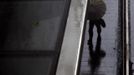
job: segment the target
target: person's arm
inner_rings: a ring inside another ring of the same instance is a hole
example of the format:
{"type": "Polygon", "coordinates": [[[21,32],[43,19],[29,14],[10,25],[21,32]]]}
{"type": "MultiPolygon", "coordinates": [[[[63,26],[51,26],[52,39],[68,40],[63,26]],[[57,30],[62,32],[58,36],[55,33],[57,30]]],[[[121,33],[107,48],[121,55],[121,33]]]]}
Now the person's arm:
{"type": "Polygon", "coordinates": [[[101,26],[105,28],[106,26],[105,21],[102,19],[100,19],[100,24],[103,25],[101,26]]]}

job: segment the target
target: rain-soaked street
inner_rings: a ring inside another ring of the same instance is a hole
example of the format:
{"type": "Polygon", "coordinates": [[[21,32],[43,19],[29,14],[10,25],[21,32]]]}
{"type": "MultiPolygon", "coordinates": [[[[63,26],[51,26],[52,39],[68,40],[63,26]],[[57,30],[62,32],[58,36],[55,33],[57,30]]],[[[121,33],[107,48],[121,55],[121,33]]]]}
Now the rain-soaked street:
{"type": "Polygon", "coordinates": [[[116,63],[119,63],[117,59],[118,59],[118,55],[117,53],[120,49],[118,47],[118,42],[119,44],[118,39],[119,39],[117,35],[118,35],[119,26],[118,22],[119,24],[118,16],[119,18],[118,13],[119,12],[118,9],[119,9],[118,4],[118,0],[104,0],[104,1],[106,5],[106,12],[102,19],[103,19],[106,25],[106,27],[105,28],[101,27],[102,29],[101,36],[98,36],[97,32],[97,28],[98,27],[94,26],[93,34],[94,32],[93,37],[93,45],[92,49],[88,42],[89,38],[89,34],[88,33],[90,24],[89,26],[89,22],[91,21],[87,21],[86,28],[84,44],[82,57],[81,64],[80,75],[117,75],[117,66],[118,64],[116,63]]]}

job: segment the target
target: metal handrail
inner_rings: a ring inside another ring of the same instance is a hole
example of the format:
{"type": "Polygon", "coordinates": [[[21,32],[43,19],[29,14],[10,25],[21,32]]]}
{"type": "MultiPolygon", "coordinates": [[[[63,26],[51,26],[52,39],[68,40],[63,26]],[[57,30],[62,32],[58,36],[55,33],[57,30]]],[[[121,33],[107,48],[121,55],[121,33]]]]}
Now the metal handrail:
{"type": "Polygon", "coordinates": [[[123,37],[122,35],[123,39],[123,75],[129,75],[129,67],[130,57],[129,56],[130,52],[129,54],[130,50],[130,33],[129,35],[130,30],[129,27],[130,29],[129,25],[130,27],[129,20],[129,9],[128,11],[129,7],[128,2],[130,0],[121,0],[123,1],[122,4],[123,2],[122,7],[123,7],[122,12],[123,10],[122,14],[122,18],[123,22],[122,20],[123,24],[122,22],[123,26],[123,37]]]}

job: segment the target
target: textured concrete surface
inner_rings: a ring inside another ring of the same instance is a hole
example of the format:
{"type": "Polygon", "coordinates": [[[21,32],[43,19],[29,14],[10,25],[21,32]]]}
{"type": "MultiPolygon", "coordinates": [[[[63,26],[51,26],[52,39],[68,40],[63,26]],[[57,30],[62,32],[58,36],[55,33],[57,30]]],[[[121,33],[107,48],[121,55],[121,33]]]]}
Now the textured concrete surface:
{"type": "MultiPolygon", "coordinates": [[[[4,14],[5,16],[10,14],[11,16],[11,18],[8,17],[4,20],[7,20],[8,24],[6,24],[6,27],[9,28],[5,31],[8,31],[6,40],[4,45],[4,49],[13,50],[49,50],[55,50],[56,42],[57,42],[57,38],[59,33],[59,29],[61,25],[62,17],[64,9],[65,2],[62,0],[60,1],[30,1],[14,2],[10,3],[2,2],[1,1],[0,6],[6,5],[4,6],[8,8],[4,10],[3,11],[1,6],[0,10],[5,13],[4,14]]],[[[2,16],[3,14],[4,13],[0,13],[2,16]]]]}
{"type": "Polygon", "coordinates": [[[87,0],[71,0],[71,6],[70,4],[69,14],[66,26],[66,28],[65,32],[62,46],[61,50],[60,54],[61,52],[60,56],[57,70],[56,75],[77,75],[77,71],[78,67],[77,69],[78,64],[78,60],[80,53],[80,47],[81,43],[84,24],[85,14],[86,12],[87,0]]]}
{"type": "MultiPolygon", "coordinates": [[[[0,44],[2,40],[5,39],[3,49],[12,50],[56,50],[55,48],[59,32],[59,28],[60,28],[63,15],[64,8],[65,2],[64,3],[65,0],[52,1],[46,0],[48,1],[24,1],[18,2],[20,1],[14,2],[0,2],[0,21],[1,19],[0,26],[0,36],[1,34],[0,40],[0,44]],[[5,36],[3,36],[3,32],[5,35],[5,36]],[[4,37],[6,36],[6,38],[1,38],[4,37]]],[[[50,75],[53,63],[55,63],[53,57],[23,57],[25,54],[23,51],[22,56],[22,57],[18,57],[16,53],[17,52],[14,52],[16,57],[11,57],[10,59],[10,55],[5,58],[0,58],[0,75],[50,75]]],[[[31,51],[31,53],[29,52],[31,54],[35,55],[33,54],[35,53],[31,51]]],[[[12,55],[12,52],[9,52],[9,54],[11,53],[12,55]]]]}

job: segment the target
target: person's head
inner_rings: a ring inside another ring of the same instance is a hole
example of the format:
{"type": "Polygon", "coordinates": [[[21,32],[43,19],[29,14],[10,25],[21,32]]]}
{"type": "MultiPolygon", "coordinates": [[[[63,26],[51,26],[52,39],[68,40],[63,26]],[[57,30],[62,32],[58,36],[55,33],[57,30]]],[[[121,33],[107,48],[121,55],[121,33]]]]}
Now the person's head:
{"type": "Polygon", "coordinates": [[[94,19],[98,19],[103,17],[106,11],[106,5],[103,0],[89,0],[87,12],[87,15],[88,19],[93,20],[94,19]]]}

